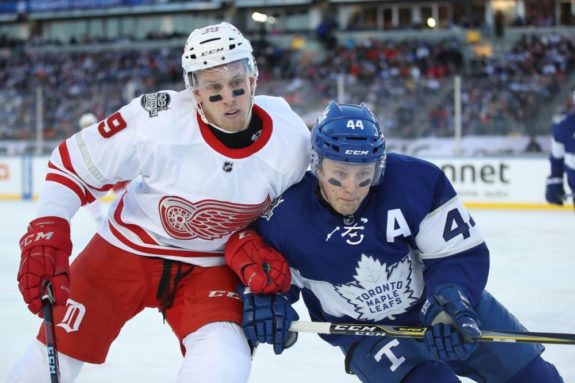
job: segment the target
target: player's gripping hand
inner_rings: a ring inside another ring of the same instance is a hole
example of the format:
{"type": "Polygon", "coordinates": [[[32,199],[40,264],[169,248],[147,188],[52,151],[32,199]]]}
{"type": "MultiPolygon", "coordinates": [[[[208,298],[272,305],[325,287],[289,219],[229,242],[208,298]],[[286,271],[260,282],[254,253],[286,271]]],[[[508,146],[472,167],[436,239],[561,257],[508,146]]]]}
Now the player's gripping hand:
{"type": "Polygon", "coordinates": [[[446,361],[467,359],[472,352],[476,350],[477,344],[472,341],[481,335],[477,313],[470,305],[469,301],[458,286],[453,284],[438,285],[432,295],[428,297],[421,310],[420,317],[423,324],[431,327],[425,334],[425,342],[429,351],[434,358],[446,361]]]}
{"type": "Polygon", "coordinates": [[[55,304],[66,304],[69,294],[69,259],[72,249],[72,243],[70,237],[70,227],[67,220],[57,217],[43,217],[33,220],[28,227],[28,232],[20,239],[21,257],[20,267],[17,278],[19,288],[30,311],[35,314],[43,315],[41,310],[42,306],[41,298],[44,293],[45,282],[51,282],[55,304]]]}
{"type": "Polygon", "coordinates": [[[273,344],[274,353],[280,355],[284,349],[292,346],[297,340],[297,332],[289,332],[292,321],[299,319],[298,315],[284,295],[280,294],[255,294],[242,286],[238,290],[243,299],[243,321],[242,326],[247,338],[252,344],[263,343],[273,344]]]}
{"type": "Polygon", "coordinates": [[[563,199],[565,195],[565,192],[563,184],[563,178],[555,177],[548,177],[546,183],[546,191],[545,195],[546,199],[549,203],[559,205],[563,205],[563,199]]]}
{"type": "Polygon", "coordinates": [[[247,229],[236,233],[229,238],[225,250],[225,258],[226,262],[236,273],[244,284],[249,287],[251,291],[257,294],[264,293],[286,292],[289,288],[291,283],[291,276],[289,266],[283,256],[273,248],[265,243],[259,234],[252,230],[247,229]]]}

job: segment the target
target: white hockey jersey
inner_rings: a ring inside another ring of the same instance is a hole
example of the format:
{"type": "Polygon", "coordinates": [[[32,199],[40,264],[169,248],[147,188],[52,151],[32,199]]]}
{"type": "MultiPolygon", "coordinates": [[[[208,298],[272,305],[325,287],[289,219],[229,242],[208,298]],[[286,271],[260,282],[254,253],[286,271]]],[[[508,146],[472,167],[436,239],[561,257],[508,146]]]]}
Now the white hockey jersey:
{"type": "Polygon", "coordinates": [[[263,126],[260,137],[250,146],[240,149],[231,149],[223,145],[200,119],[190,89],[179,92],[165,91],[140,96],[103,121],[79,132],[62,143],[52,154],[45,183],[40,195],[37,212],[38,216],[57,216],[70,219],[79,207],[106,193],[116,182],[132,180],[124,194],[111,205],[107,223],[98,233],[115,246],[139,255],[173,259],[206,267],[224,264],[223,249],[229,235],[252,222],[269,208],[273,200],[302,178],[309,163],[310,153],[309,131],[302,119],[296,115],[282,98],[256,95],[253,111],[262,120],[263,126]]]}

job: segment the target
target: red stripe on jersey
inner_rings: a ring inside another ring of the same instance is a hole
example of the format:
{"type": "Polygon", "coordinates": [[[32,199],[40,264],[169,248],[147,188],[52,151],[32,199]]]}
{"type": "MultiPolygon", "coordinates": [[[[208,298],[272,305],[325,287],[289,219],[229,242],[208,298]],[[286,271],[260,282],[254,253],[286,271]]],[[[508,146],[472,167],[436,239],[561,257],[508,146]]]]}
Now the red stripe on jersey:
{"type": "MultiPolygon", "coordinates": [[[[99,188],[91,185],[87,183],[79,176],[75,170],[71,159],[70,154],[65,141],[60,144],[58,148],[61,159],[65,169],[72,174],[82,181],[82,182],[87,188],[101,192],[106,192],[113,188],[115,184],[106,184],[99,188]]],[[[58,170],[63,171],[60,169],[50,161],[48,166],[58,170]]]]}
{"type": "MultiPolygon", "coordinates": [[[[91,203],[92,202],[96,199],[92,193],[87,188],[84,183],[80,182],[80,180],[75,181],[67,177],[60,175],[57,176],[62,177],[68,181],[73,183],[79,188],[82,190],[82,194],[85,195],[87,203],[91,203]]],[[[49,160],[48,167],[62,173],[70,175],[69,174],[69,173],[61,169],[55,165],[50,161],[49,160]]],[[[54,173],[49,173],[52,174],[57,175],[54,173]]]]}
{"type": "Polygon", "coordinates": [[[70,175],[70,174],[79,179],[79,177],[74,172],[70,172],[55,165],[53,162],[49,161],[48,166],[49,168],[57,171],[62,173],[70,175]]]}
{"type": "Polygon", "coordinates": [[[203,138],[209,146],[219,153],[230,158],[237,159],[245,158],[257,152],[267,144],[273,132],[273,123],[270,115],[260,107],[254,104],[252,110],[262,121],[262,131],[259,139],[252,144],[244,148],[237,149],[233,149],[226,146],[220,141],[217,138],[210,129],[203,121],[198,112],[197,117],[198,125],[203,138]]]}
{"type": "Polygon", "coordinates": [[[140,240],[146,244],[153,245],[159,245],[159,243],[152,238],[146,231],[139,226],[135,224],[131,224],[127,223],[122,220],[121,213],[124,207],[124,196],[122,196],[114,213],[114,218],[117,223],[121,226],[125,228],[133,233],[140,238],[140,240]]]}
{"type": "Polygon", "coordinates": [[[75,170],[72,163],[68,149],[66,144],[66,140],[59,145],[58,149],[64,168],[73,174],[77,177],[78,177],[78,175],[75,170]]]}
{"type": "Polygon", "coordinates": [[[132,249],[142,253],[150,254],[148,255],[153,256],[160,256],[158,257],[167,256],[192,257],[223,257],[223,253],[218,253],[198,252],[187,250],[181,250],[170,248],[165,247],[159,248],[154,248],[142,246],[135,243],[131,241],[127,238],[117,229],[113,225],[109,220],[108,224],[112,234],[125,245],[132,249]]]}
{"type": "Polygon", "coordinates": [[[80,200],[82,205],[85,205],[95,200],[93,196],[90,194],[87,195],[85,190],[76,183],[68,178],[61,175],[56,174],[52,173],[48,173],[45,180],[58,183],[70,189],[77,195],[80,200]]]}

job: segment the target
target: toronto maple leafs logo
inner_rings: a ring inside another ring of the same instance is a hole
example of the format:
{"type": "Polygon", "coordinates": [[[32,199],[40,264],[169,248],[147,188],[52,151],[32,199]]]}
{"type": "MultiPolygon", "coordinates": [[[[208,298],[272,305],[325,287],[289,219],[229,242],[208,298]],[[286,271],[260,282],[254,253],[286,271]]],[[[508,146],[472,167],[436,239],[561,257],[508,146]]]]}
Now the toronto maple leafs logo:
{"type": "Polygon", "coordinates": [[[276,207],[283,202],[284,202],[284,200],[281,195],[273,200],[272,201],[268,209],[263,213],[261,217],[269,221],[273,215],[273,212],[276,207]]]}
{"type": "Polygon", "coordinates": [[[387,318],[394,320],[395,316],[403,313],[419,299],[412,286],[412,263],[407,255],[400,261],[388,267],[386,263],[382,264],[379,260],[363,254],[357,265],[353,282],[335,286],[336,291],[345,299],[354,306],[354,310],[358,313],[357,319],[380,321],[387,318]]]}
{"type": "Polygon", "coordinates": [[[329,107],[326,107],[321,113],[318,117],[316,121],[316,125],[322,122],[322,121],[326,119],[329,112],[329,107]]]}

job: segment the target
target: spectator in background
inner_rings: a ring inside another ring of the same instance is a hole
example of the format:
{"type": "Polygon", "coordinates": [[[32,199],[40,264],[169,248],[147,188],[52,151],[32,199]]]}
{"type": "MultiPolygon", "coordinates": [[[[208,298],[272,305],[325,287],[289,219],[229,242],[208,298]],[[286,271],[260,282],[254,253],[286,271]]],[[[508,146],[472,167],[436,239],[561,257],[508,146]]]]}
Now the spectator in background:
{"type": "Polygon", "coordinates": [[[324,48],[329,51],[333,50],[337,44],[337,38],[335,32],[338,26],[336,21],[332,17],[328,17],[320,23],[316,30],[317,37],[319,41],[323,44],[324,48]]]}
{"type": "MultiPolygon", "coordinates": [[[[338,97],[338,78],[344,79],[347,102],[369,101],[377,114],[386,116],[386,124],[391,123],[398,127],[391,134],[402,137],[419,137],[432,134],[433,130],[425,117],[440,104],[452,108],[454,95],[447,91],[452,85],[450,77],[455,73],[462,73],[462,123],[465,134],[497,134],[524,133],[526,121],[535,118],[549,106],[572,71],[575,54],[572,37],[558,34],[533,32],[525,35],[506,52],[490,58],[463,60],[464,49],[456,38],[428,41],[423,38],[404,40],[346,39],[321,55],[313,51],[297,49],[277,49],[267,46],[263,55],[257,55],[261,78],[278,80],[257,85],[259,92],[293,98],[292,108],[302,116],[310,115],[313,121],[325,103],[338,97]],[[399,123],[401,113],[411,110],[412,105],[418,105],[418,117],[399,123]],[[419,73],[416,79],[410,73],[419,73]]],[[[38,85],[62,97],[45,97],[44,139],[63,138],[71,135],[76,129],[78,110],[90,110],[101,116],[109,115],[138,94],[152,92],[156,89],[178,89],[180,74],[176,48],[163,44],[150,42],[147,50],[103,48],[96,52],[82,50],[80,46],[72,50],[42,49],[9,49],[7,55],[0,57],[0,82],[4,85],[0,97],[0,139],[33,140],[36,133],[34,92],[38,85]],[[82,98],[81,94],[91,94],[90,99],[82,98]]],[[[317,36],[333,33],[330,16],[326,15],[317,36]]],[[[453,135],[453,124],[449,125],[440,135],[453,135]]],[[[27,43],[30,48],[41,44],[35,40],[27,43]]],[[[543,126],[538,126],[538,133],[543,133],[543,126]]]]}
{"type": "Polygon", "coordinates": [[[498,10],[495,15],[495,33],[496,37],[500,39],[504,37],[505,21],[505,17],[501,10],[498,10]]]}

